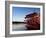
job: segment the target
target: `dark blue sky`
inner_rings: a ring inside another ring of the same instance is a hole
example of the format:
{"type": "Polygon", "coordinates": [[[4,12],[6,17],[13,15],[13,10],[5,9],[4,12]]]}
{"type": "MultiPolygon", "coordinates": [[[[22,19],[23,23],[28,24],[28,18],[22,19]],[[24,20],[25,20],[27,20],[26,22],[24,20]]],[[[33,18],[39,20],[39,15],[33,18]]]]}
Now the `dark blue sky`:
{"type": "Polygon", "coordinates": [[[39,13],[40,12],[40,8],[34,8],[22,7],[13,7],[12,10],[12,20],[15,21],[24,21],[25,17],[24,19],[25,15],[35,12],[39,13]]]}

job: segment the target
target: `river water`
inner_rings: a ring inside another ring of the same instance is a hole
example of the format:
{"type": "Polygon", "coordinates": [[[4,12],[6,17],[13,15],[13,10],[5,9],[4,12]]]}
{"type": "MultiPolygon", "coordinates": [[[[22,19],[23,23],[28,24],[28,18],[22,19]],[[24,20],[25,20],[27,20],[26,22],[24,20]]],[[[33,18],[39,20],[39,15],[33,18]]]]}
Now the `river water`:
{"type": "Polygon", "coordinates": [[[25,25],[27,24],[21,23],[19,24],[13,24],[12,27],[13,29],[11,30],[16,31],[25,31],[27,29],[25,25]]]}

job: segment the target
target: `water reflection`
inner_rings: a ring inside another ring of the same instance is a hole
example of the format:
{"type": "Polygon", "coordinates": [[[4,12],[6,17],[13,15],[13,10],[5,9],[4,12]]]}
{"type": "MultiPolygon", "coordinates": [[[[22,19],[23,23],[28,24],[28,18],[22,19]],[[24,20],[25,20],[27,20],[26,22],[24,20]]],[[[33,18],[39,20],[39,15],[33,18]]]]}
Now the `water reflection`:
{"type": "Polygon", "coordinates": [[[20,24],[13,24],[12,27],[13,29],[11,30],[16,31],[24,31],[28,28],[26,28],[26,24],[22,23],[18,23],[20,24]]]}

